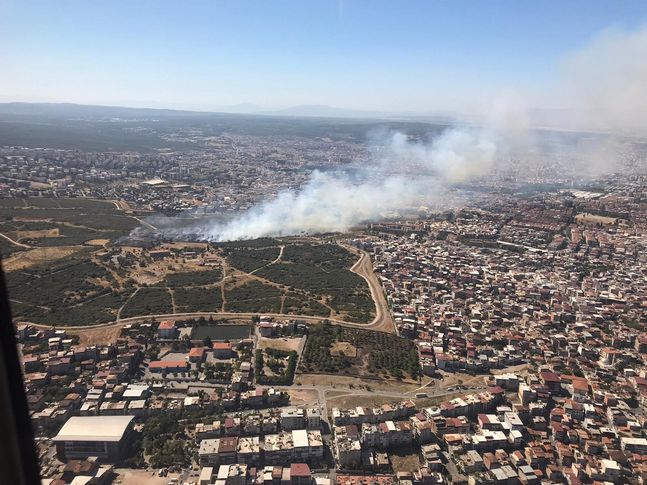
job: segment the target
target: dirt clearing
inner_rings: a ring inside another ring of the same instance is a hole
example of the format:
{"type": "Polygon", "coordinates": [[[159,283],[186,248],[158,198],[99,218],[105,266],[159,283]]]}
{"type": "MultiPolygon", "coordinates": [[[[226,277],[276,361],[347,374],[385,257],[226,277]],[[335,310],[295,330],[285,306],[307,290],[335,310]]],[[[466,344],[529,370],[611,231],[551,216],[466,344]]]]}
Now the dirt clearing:
{"type": "Polygon", "coordinates": [[[111,241],[108,239],[93,239],[85,242],[86,245],[93,246],[103,246],[109,243],[111,241]]]}
{"type": "Polygon", "coordinates": [[[59,237],[60,235],[58,227],[53,229],[43,230],[34,230],[20,231],[16,231],[16,240],[20,241],[23,239],[34,239],[54,237],[59,237]]]}
{"type": "Polygon", "coordinates": [[[349,342],[339,341],[335,341],[332,346],[330,353],[337,356],[345,356],[351,358],[357,357],[357,348],[349,342]]]}
{"type": "Polygon", "coordinates": [[[140,470],[132,469],[116,469],[115,471],[118,475],[114,482],[115,484],[126,485],[166,485],[171,478],[179,476],[176,474],[170,474],[166,477],[158,477],[155,471],[140,470]]]}
{"type": "Polygon", "coordinates": [[[341,390],[345,391],[349,390],[349,385],[352,385],[359,389],[365,389],[366,385],[371,389],[377,391],[381,390],[391,392],[411,392],[420,387],[419,381],[395,380],[396,379],[383,380],[363,379],[361,378],[338,375],[322,374],[298,374],[295,378],[295,383],[299,383],[304,386],[337,386],[341,390]]]}
{"type": "Polygon", "coordinates": [[[394,473],[403,472],[412,472],[420,469],[420,461],[418,453],[416,450],[412,450],[408,453],[403,450],[396,453],[389,453],[389,457],[394,473]]]}
{"type": "Polygon", "coordinates": [[[352,390],[348,391],[330,391],[326,393],[326,401],[329,409],[333,407],[344,408],[354,408],[359,406],[366,407],[378,407],[390,403],[403,400],[392,396],[384,396],[377,394],[370,394],[362,395],[354,394],[352,390]]]}
{"type": "Polygon", "coordinates": [[[59,247],[49,247],[37,248],[20,252],[6,259],[3,263],[4,270],[8,272],[25,269],[44,263],[50,262],[70,256],[80,251],[83,247],[79,246],[61,246],[59,247]]]}
{"type": "Polygon", "coordinates": [[[290,397],[290,403],[294,405],[303,405],[318,404],[318,393],[313,390],[301,390],[292,388],[287,391],[290,397]]]}
{"type": "Polygon", "coordinates": [[[80,345],[86,346],[98,344],[104,344],[114,343],[120,335],[121,329],[123,325],[119,324],[104,327],[80,329],[79,330],[69,329],[66,330],[68,334],[74,335],[78,335],[80,340],[80,345]]]}
{"type": "Polygon", "coordinates": [[[298,351],[300,343],[303,338],[270,338],[260,337],[258,344],[259,349],[268,349],[268,348],[286,351],[298,351]]]}

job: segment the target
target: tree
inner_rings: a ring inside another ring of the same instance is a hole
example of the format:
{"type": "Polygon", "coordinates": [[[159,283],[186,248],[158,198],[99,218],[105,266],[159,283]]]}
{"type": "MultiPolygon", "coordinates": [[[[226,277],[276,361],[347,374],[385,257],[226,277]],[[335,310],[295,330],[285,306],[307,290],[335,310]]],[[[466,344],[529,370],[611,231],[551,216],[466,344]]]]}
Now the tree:
{"type": "Polygon", "coordinates": [[[208,336],[206,336],[203,340],[203,345],[208,348],[212,348],[213,347],[213,343],[210,337],[208,336]]]}

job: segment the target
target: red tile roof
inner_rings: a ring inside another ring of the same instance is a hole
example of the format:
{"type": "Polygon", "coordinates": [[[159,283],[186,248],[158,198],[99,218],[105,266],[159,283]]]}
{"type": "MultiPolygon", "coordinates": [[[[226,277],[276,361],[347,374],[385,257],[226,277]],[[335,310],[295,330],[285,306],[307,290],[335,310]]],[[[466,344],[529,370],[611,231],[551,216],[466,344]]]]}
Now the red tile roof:
{"type": "Polygon", "coordinates": [[[189,352],[189,357],[200,357],[205,354],[205,349],[202,347],[193,347],[189,352]]]}
{"type": "Polygon", "coordinates": [[[302,463],[292,463],[290,466],[290,477],[311,477],[311,471],[308,464],[302,463]]]}

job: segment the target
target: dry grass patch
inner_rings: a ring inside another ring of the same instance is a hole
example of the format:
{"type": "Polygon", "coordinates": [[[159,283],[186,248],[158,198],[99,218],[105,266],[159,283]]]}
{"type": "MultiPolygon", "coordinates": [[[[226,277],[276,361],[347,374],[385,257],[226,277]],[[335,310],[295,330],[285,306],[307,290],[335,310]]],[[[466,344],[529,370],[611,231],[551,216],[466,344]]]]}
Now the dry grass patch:
{"type": "Polygon", "coordinates": [[[357,358],[357,348],[349,342],[339,341],[335,341],[332,345],[330,353],[333,355],[344,356],[351,358],[357,358]]]}
{"type": "Polygon", "coordinates": [[[411,472],[416,471],[420,469],[420,461],[419,456],[417,451],[413,451],[408,453],[389,453],[389,459],[391,463],[394,473],[403,472],[411,472]]]}
{"type": "Polygon", "coordinates": [[[110,242],[110,240],[108,239],[93,239],[86,241],[85,244],[91,246],[104,246],[110,242]]]}
{"type": "Polygon", "coordinates": [[[34,230],[16,231],[16,240],[20,241],[23,239],[36,239],[54,237],[59,237],[60,233],[59,228],[52,228],[54,229],[38,230],[34,230]]]}
{"type": "Polygon", "coordinates": [[[267,349],[269,348],[286,351],[298,351],[299,345],[301,341],[302,337],[296,338],[272,338],[260,337],[258,344],[259,349],[267,349]]]}
{"type": "Polygon", "coordinates": [[[3,261],[3,269],[8,272],[26,269],[41,264],[65,258],[78,252],[83,248],[80,246],[61,246],[57,247],[48,247],[36,248],[29,250],[19,252],[15,254],[3,261]]]}

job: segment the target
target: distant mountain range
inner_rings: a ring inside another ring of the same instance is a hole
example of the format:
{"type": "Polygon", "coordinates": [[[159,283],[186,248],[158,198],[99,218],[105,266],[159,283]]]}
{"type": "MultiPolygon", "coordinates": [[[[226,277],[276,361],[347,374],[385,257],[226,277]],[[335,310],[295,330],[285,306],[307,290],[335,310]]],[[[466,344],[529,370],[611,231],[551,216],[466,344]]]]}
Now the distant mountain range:
{"type": "Polygon", "coordinates": [[[166,109],[121,107],[94,105],[86,105],[70,103],[39,103],[17,102],[11,102],[7,103],[0,103],[0,115],[49,117],[88,118],[96,119],[99,118],[133,118],[144,117],[148,118],[157,116],[166,117],[182,116],[204,114],[199,112],[166,109]]]}
{"type": "Polygon", "coordinates": [[[203,116],[216,115],[221,113],[278,117],[304,117],[337,118],[409,120],[433,122],[448,122],[453,121],[454,117],[448,116],[427,115],[415,113],[393,113],[377,111],[347,109],[321,105],[303,105],[280,109],[273,109],[250,103],[245,103],[221,107],[211,111],[199,111],[152,108],[138,108],[67,103],[44,103],[10,102],[0,104],[0,115],[23,116],[56,117],[101,119],[118,118],[134,118],[203,116]]]}
{"type": "MultiPolygon", "coordinates": [[[[405,112],[401,113],[340,108],[323,105],[303,105],[280,109],[270,109],[256,104],[246,103],[220,107],[211,111],[198,111],[154,108],[138,108],[67,103],[44,103],[10,102],[0,104],[0,121],[11,121],[18,122],[29,119],[53,120],[58,119],[96,121],[125,120],[179,120],[185,118],[204,119],[216,119],[224,117],[241,120],[246,117],[256,117],[257,120],[273,118],[308,118],[324,120],[342,119],[346,122],[383,122],[387,123],[398,122],[428,123],[446,125],[479,125],[478,120],[470,120],[460,115],[446,114],[432,114],[405,112]]],[[[531,126],[538,129],[595,133],[600,134],[609,132],[582,121],[596,118],[584,112],[570,110],[548,109],[534,109],[525,113],[531,126]]]]}

